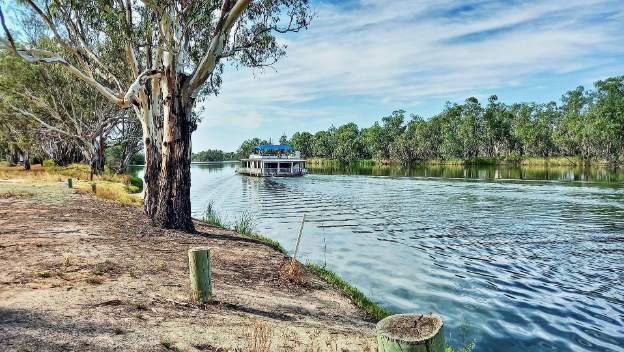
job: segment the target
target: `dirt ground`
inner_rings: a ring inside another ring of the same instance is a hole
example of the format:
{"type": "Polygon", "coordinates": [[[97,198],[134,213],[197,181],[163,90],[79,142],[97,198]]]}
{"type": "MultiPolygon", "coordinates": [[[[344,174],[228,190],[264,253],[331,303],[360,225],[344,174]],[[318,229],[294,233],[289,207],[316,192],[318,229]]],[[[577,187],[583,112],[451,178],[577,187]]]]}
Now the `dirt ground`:
{"type": "Polygon", "coordinates": [[[340,292],[310,273],[306,273],[303,285],[287,282],[280,278],[279,269],[286,256],[261,243],[225,230],[197,223],[198,233],[194,235],[151,227],[140,207],[101,200],[85,194],[76,194],[61,184],[32,184],[22,180],[0,180],[0,351],[358,351],[374,351],[373,323],[340,292]],[[197,246],[212,247],[212,263],[214,302],[203,307],[190,302],[187,249],[197,246]]]}

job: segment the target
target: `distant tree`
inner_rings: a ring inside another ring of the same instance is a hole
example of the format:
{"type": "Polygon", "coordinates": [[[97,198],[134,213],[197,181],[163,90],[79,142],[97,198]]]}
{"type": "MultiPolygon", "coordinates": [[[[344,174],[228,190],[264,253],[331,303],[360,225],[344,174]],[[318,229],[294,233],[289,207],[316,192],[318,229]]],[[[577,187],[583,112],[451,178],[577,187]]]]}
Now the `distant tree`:
{"type": "Polygon", "coordinates": [[[244,141],[238,149],[236,153],[237,158],[241,159],[242,158],[248,158],[250,154],[252,154],[253,151],[256,146],[263,145],[267,145],[271,144],[270,141],[262,140],[256,137],[257,138],[252,138],[244,141]]]}
{"type": "Polygon", "coordinates": [[[463,159],[470,159],[478,156],[481,143],[482,134],[481,127],[481,122],[483,110],[478,100],[474,97],[470,97],[465,101],[464,105],[460,107],[461,112],[459,125],[457,130],[458,134],[459,142],[461,146],[461,155],[463,159]]]}
{"type": "Polygon", "coordinates": [[[361,152],[361,147],[359,143],[359,131],[357,125],[354,123],[348,123],[336,129],[336,145],[334,153],[334,157],[341,162],[351,162],[357,160],[361,152]]]}
{"type": "Polygon", "coordinates": [[[326,131],[320,131],[315,134],[313,138],[312,149],[312,155],[316,157],[323,158],[334,159],[335,141],[335,130],[337,130],[333,127],[326,131]]]}
{"type": "Polygon", "coordinates": [[[193,154],[192,159],[193,161],[202,162],[211,162],[224,161],[225,159],[225,153],[221,150],[215,150],[210,149],[199,152],[198,154],[193,154]]]}
{"type": "Polygon", "coordinates": [[[288,145],[289,143],[288,137],[284,134],[280,137],[279,142],[279,144],[282,145],[288,145]]]}
{"type": "Polygon", "coordinates": [[[297,150],[301,152],[301,157],[307,158],[312,156],[314,137],[311,133],[307,132],[297,132],[292,135],[290,142],[293,147],[297,150]]]}

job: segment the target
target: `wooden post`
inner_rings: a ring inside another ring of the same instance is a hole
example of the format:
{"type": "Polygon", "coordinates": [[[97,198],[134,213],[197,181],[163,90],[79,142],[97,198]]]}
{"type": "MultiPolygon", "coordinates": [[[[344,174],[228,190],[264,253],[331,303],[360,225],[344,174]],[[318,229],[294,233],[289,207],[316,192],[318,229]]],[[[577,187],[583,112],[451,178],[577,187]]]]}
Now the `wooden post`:
{"type": "Polygon", "coordinates": [[[204,303],[210,300],[212,295],[211,284],[210,247],[197,247],[189,249],[188,253],[191,288],[191,297],[195,302],[204,303]]]}
{"type": "Polygon", "coordinates": [[[296,259],[298,252],[302,235],[305,219],[305,212],[302,217],[302,218],[298,235],[298,240],[297,238],[296,246],[293,257],[293,260],[297,260],[296,259]]]}
{"type": "Polygon", "coordinates": [[[72,178],[68,178],[67,181],[68,188],[71,188],[69,189],[73,188],[73,182],[72,178]]]}
{"type": "Polygon", "coordinates": [[[378,347],[378,352],[445,352],[445,344],[443,330],[443,322],[440,316],[433,314],[396,314],[385,318],[378,323],[376,328],[378,347]]]}

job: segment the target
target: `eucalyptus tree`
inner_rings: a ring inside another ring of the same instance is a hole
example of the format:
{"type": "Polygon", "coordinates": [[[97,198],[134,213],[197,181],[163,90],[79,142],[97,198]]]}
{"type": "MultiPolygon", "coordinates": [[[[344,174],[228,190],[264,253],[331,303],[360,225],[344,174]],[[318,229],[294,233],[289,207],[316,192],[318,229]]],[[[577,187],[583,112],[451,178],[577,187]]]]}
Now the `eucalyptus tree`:
{"type": "Polygon", "coordinates": [[[41,130],[50,132],[42,135],[51,138],[57,143],[74,145],[78,148],[91,168],[91,177],[104,171],[104,153],[109,135],[127,112],[109,103],[86,84],[64,74],[63,70],[58,67],[46,68],[29,64],[13,56],[0,55],[0,87],[4,93],[2,98],[6,113],[11,114],[15,122],[22,120],[37,124],[41,130]]]}
{"type": "Polygon", "coordinates": [[[125,173],[127,170],[133,158],[142,148],[142,128],[140,122],[135,117],[128,114],[123,114],[118,123],[113,128],[108,141],[109,156],[115,156],[112,161],[107,159],[107,164],[111,167],[118,173],[125,173]]]}
{"type": "Polygon", "coordinates": [[[242,66],[263,67],[274,63],[285,54],[285,44],[276,38],[276,33],[296,32],[307,27],[311,16],[307,0],[113,0],[91,1],[49,0],[25,0],[26,5],[46,23],[56,42],[64,49],[65,55],[45,49],[20,47],[0,14],[7,43],[15,54],[29,62],[54,63],[64,66],[68,72],[91,86],[111,102],[119,107],[134,110],[142,125],[146,161],[145,172],[145,211],[155,225],[192,231],[190,192],[191,133],[197,128],[197,116],[193,114],[193,107],[200,96],[217,92],[221,84],[225,60],[231,60],[242,66]],[[125,66],[113,65],[120,56],[126,60],[125,66]]]}

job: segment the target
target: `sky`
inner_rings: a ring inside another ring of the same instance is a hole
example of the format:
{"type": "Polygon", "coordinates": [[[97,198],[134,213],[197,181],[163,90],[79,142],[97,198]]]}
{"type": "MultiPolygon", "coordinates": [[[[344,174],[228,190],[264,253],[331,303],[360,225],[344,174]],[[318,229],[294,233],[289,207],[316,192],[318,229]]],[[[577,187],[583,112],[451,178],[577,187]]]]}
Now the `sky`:
{"type": "Polygon", "coordinates": [[[460,102],[473,95],[484,102],[493,93],[506,103],[525,101],[546,102],[559,99],[563,93],[580,85],[591,87],[596,80],[624,74],[624,0],[495,1],[491,0],[450,1],[442,0],[352,0],[347,1],[312,1],[315,17],[307,31],[287,35],[280,38],[288,45],[287,55],[272,68],[261,70],[226,68],[221,93],[202,102],[202,121],[193,137],[194,152],[209,148],[233,151],[247,138],[258,137],[277,141],[283,133],[291,136],[296,130],[313,132],[353,121],[366,128],[398,108],[428,118],[441,111],[446,101],[460,102]]]}

